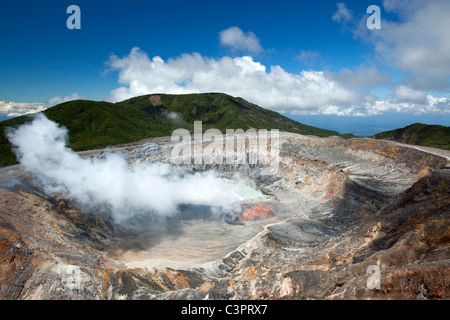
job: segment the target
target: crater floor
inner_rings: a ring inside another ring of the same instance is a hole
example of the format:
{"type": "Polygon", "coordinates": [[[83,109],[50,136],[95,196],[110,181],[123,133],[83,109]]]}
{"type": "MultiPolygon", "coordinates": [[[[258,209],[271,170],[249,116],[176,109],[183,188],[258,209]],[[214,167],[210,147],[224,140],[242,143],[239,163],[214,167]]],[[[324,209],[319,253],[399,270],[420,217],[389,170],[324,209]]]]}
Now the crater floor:
{"type": "MultiPolygon", "coordinates": [[[[448,299],[450,294],[450,179],[449,152],[431,150],[370,139],[319,138],[280,132],[280,163],[278,171],[273,176],[260,176],[256,167],[226,167],[192,166],[193,171],[216,170],[225,178],[232,178],[237,172],[250,181],[253,188],[261,192],[260,196],[242,201],[242,215],[231,220],[197,216],[195,209],[189,216],[152,219],[143,223],[141,219],[124,227],[107,214],[83,209],[73,200],[61,194],[51,195],[43,191],[35,177],[19,165],[0,168],[0,299],[195,299],[306,298],[341,299],[448,299]],[[377,266],[381,273],[380,286],[374,289],[367,287],[368,271],[370,266],[377,266]],[[74,286],[74,269],[77,282],[74,286]]],[[[168,138],[163,137],[109,149],[124,155],[129,162],[167,162],[173,145],[168,138]]],[[[105,149],[78,153],[83,157],[101,157],[105,149]]]]}

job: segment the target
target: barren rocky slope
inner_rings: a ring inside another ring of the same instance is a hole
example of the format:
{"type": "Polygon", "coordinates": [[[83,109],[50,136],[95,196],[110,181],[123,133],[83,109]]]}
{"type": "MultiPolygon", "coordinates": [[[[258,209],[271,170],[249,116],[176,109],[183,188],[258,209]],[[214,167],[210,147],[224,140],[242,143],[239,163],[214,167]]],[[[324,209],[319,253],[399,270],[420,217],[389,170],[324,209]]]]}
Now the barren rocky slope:
{"type": "MultiPolygon", "coordinates": [[[[281,164],[275,176],[258,176],[256,168],[247,168],[241,172],[252,179],[265,196],[246,205],[248,215],[255,213],[255,218],[232,223],[205,219],[172,218],[165,221],[138,221],[136,225],[120,226],[111,217],[81,210],[76,203],[62,195],[52,196],[45,194],[38,186],[33,176],[18,165],[0,168],[0,299],[278,299],[320,298],[325,299],[450,299],[450,171],[448,154],[442,156],[384,141],[365,139],[320,138],[281,133],[281,164]],[[367,283],[369,266],[377,266],[381,273],[380,288],[369,289],[367,283]]],[[[126,154],[130,161],[165,161],[172,146],[168,139],[159,138],[113,150],[126,154]]],[[[230,168],[214,168],[221,170],[225,176],[232,174],[230,168]]],[[[82,153],[85,158],[102,151],[82,153]]],[[[195,170],[212,169],[197,166],[195,170]]]]}

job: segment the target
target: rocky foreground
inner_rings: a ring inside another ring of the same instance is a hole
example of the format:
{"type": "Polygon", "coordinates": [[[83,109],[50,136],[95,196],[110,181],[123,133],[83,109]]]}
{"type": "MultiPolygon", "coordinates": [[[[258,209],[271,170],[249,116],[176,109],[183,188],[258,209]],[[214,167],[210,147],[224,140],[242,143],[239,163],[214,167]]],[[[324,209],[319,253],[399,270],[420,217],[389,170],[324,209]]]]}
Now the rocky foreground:
{"type": "MultiPolygon", "coordinates": [[[[162,233],[155,233],[148,221],[150,233],[120,225],[107,215],[85,210],[63,195],[49,195],[40,188],[33,175],[18,166],[0,168],[0,299],[7,299],[328,299],[450,299],[450,156],[442,151],[438,154],[384,141],[365,139],[320,138],[281,133],[281,161],[277,175],[265,178],[246,171],[265,196],[260,203],[247,204],[250,210],[244,216],[264,212],[259,218],[231,222],[188,219],[171,219],[165,222],[162,233]]],[[[171,147],[169,139],[159,138],[138,144],[115,148],[114,152],[124,152],[130,161],[164,161],[171,147]]],[[[96,155],[102,151],[84,152],[84,158],[96,155]]],[[[203,167],[194,170],[212,169],[203,167]]]]}

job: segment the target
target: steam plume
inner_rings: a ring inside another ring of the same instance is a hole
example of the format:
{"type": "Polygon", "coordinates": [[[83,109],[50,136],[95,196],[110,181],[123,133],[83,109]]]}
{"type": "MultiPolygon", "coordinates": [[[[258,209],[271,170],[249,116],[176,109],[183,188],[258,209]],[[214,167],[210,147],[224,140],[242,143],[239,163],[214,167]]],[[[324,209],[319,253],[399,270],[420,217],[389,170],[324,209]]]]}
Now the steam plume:
{"type": "Polygon", "coordinates": [[[105,157],[85,159],[81,157],[66,146],[68,135],[67,129],[49,120],[44,115],[40,114],[35,117],[33,121],[9,132],[8,137],[21,164],[27,170],[36,175],[43,183],[45,190],[50,193],[63,193],[85,205],[108,205],[117,219],[122,219],[134,211],[146,211],[166,215],[175,213],[178,205],[187,204],[215,207],[234,212],[242,199],[238,190],[243,187],[243,182],[235,183],[217,176],[212,172],[199,173],[191,174],[182,168],[160,163],[151,164],[138,162],[131,167],[121,155],[113,153],[107,153],[105,157]]]}

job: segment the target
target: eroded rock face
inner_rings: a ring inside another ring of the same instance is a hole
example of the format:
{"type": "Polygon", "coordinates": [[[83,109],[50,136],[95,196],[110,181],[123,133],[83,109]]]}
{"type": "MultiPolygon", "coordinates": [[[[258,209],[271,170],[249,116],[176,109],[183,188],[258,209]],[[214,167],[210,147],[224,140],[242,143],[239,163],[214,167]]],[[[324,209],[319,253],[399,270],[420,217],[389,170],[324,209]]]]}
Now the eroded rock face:
{"type": "MultiPolygon", "coordinates": [[[[258,176],[256,168],[238,168],[252,180],[265,196],[246,205],[253,218],[231,222],[200,219],[173,218],[162,221],[149,219],[125,226],[119,224],[103,210],[85,210],[63,195],[50,195],[41,190],[31,174],[16,166],[0,168],[0,299],[190,299],[311,298],[334,299],[448,299],[450,294],[450,169],[447,157],[387,142],[368,139],[317,138],[281,133],[281,160],[278,172],[272,176],[258,176]],[[368,281],[374,266],[379,272],[379,286],[372,288],[368,281]],[[259,211],[266,213],[257,218],[252,216],[259,211]]],[[[125,154],[130,161],[167,161],[172,145],[168,139],[159,138],[145,143],[114,149],[125,154]]],[[[226,176],[232,174],[237,168],[214,168],[226,176]]],[[[97,155],[97,151],[82,153],[86,157],[97,155]]],[[[197,166],[193,170],[205,170],[211,167],[197,166]]]]}

